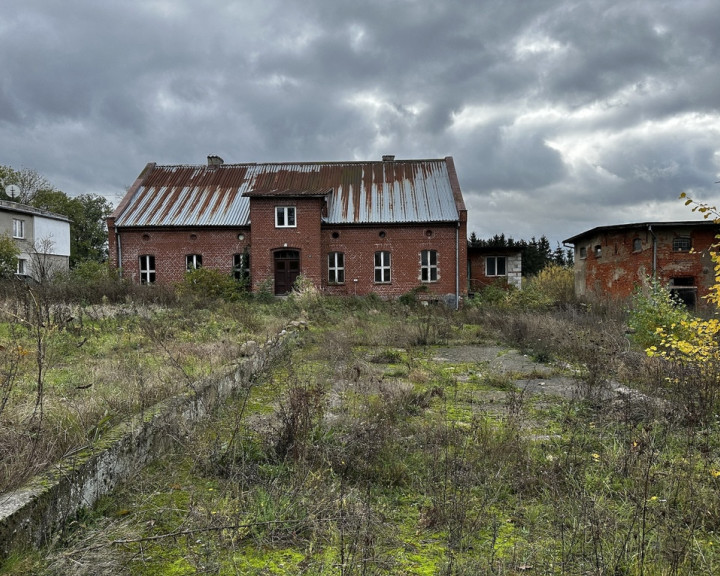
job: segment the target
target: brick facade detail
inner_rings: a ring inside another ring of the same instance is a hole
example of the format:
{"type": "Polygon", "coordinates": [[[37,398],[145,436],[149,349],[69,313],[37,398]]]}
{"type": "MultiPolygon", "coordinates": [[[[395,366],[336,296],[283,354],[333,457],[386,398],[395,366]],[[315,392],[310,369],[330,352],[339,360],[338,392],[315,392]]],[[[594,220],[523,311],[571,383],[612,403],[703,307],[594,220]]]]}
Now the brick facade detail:
{"type": "Polygon", "coordinates": [[[691,304],[701,306],[714,281],[714,267],[710,255],[710,248],[720,227],[708,222],[670,222],[600,227],[565,241],[575,245],[574,259],[575,287],[577,297],[624,299],[628,298],[654,274],[661,283],[668,286],[691,304]]]}
{"type": "Polygon", "coordinates": [[[463,296],[467,294],[467,215],[452,159],[358,163],[330,163],[246,165],[223,165],[221,160],[210,156],[208,167],[182,166],[159,167],[149,164],[108,221],[110,262],[128,279],[141,282],[140,258],[154,256],[154,281],[161,283],[181,282],[186,272],[186,256],[195,254],[202,256],[202,266],[232,274],[235,254],[249,253],[251,289],[286,294],[298,274],[327,294],[362,295],[373,293],[385,298],[395,298],[422,286],[427,297],[463,296]],[[391,277],[375,281],[375,253],[389,252],[391,277]],[[341,252],[343,278],[330,281],[328,255],[341,252]],[[276,221],[277,208],[294,218],[280,223],[276,221]],[[423,254],[432,261],[423,278],[423,254]]]}

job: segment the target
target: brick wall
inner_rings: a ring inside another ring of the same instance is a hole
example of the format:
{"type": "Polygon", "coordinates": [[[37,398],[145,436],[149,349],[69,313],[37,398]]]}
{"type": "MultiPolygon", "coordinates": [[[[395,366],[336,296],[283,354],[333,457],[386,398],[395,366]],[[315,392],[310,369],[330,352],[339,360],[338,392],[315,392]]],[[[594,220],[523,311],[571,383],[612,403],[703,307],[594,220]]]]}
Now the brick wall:
{"type": "MultiPolygon", "coordinates": [[[[383,297],[397,297],[423,284],[435,295],[455,294],[457,281],[461,295],[467,294],[467,254],[465,217],[460,224],[448,223],[413,225],[363,226],[325,226],[321,224],[322,199],[315,198],[303,199],[253,198],[251,204],[252,235],[248,229],[145,229],[139,230],[123,229],[121,233],[123,276],[139,282],[139,255],[154,254],[157,282],[178,282],[184,277],[186,254],[203,254],[203,267],[211,267],[229,274],[232,270],[232,255],[249,247],[253,288],[257,289],[265,280],[274,278],[274,253],[278,250],[294,249],[300,251],[300,272],[323,291],[333,294],[360,295],[375,293],[383,297]],[[328,285],[328,252],[343,252],[345,257],[345,284],[328,285]],[[391,251],[391,283],[374,283],[374,255],[376,251],[391,251]],[[437,282],[421,283],[421,250],[437,250],[437,282]],[[275,209],[278,205],[295,206],[297,227],[293,228],[275,228],[275,209]],[[241,232],[245,239],[237,240],[241,232]],[[456,256],[456,238],[459,250],[456,256]]],[[[108,221],[110,261],[116,267],[118,254],[112,219],[108,221]]]]}
{"type": "Polygon", "coordinates": [[[624,298],[630,297],[635,289],[653,272],[653,233],[656,240],[656,276],[664,284],[668,284],[677,278],[692,278],[693,285],[697,287],[698,304],[702,304],[702,297],[706,295],[714,282],[713,266],[709,253],[709,247],[715,240],[715,230],[706,228],[677,227],[673,228],[656,228],[652,231],[645,229],[611,231],[585,238],[575,246],[575,283],[577,296],[624,298]],[[691,237],[692,252],[673,250],[673,240],[681,237],[691,237]],[[581,248],[585,248],[585,257],[581,255],[581,248]]]}
{"type": "MultiPolygon", "coordinates": [[[[421,285],[426,285],[430,293],[438,295],[456,294],[456,252],[455,247],[457,226],[452,224],[409,226],[392,225],[383,227],[327,227],[322,230],[323,252],[343,252],[345,256],[345,284],[335,286],[327,284],[327,256],[323,263],[323,287],[326,292],[336,294],[363,295],[375,293],[385,297],[397,297],[421,285]],[[374,254],[378,251],[389,251],[391,255],[391,283],[375,283],[374,254]],[[438,278],[436,282],[421,282],[421,254],[423,250],[437,250],[437,266],[438,278]]],[[[467,257],[465,236],[459,233],[459,267],[460,271],[459,284],[461,294],[467,294],[467,257]]]]}
{"type": "Polygon", "coordinates": [[[300,272],[317,286],[321,280],[321,263],[322,259],[320,238],[321,216],[323,200],[319,198],[296,199],[266,198],[254,198],[251,200],[250,219],[252,224],[254,241],[251,250],[251,275],[254,289],[258,288],[263,281],[274,278],[274,254],[276,250],[294,249],[300,252],[300,272]],[[275,206],[294,206],[296,210],[296,228],[275,228],[275,206]]]}
{"type": "Polygon", "coordinates": [[[521,288],[522,284],[522,261],[521,254],[517,252],[500,251],[494,252],[490,249],[480,250],[476,249],[470,249],[468,259],[470,272],[470,287],[471,291],[477,291],[484,287],[499,281],[504,281],[508,284],[517,288],[521,288]],[[486,276],[486,258],[490,256],[504,257],[506,274],[503,276],[486,276]]]}
{"type": "MultiPolygon", "coordinates": [[[[239,228],[232,229],[147,229],[140,230],[123,229],[121,236],[122,272],[124,277],[139,283],[139,256],[144,255],[155,255],[156,282],[170,283],[182,281],[186,270],[186,254],[201,254],[203,266],[215,269],[228,274],[232,272],[234,254],[243,252],[246,246],[250,246],[250,231],[239,228]],[[243,240],[238,239],[239,234],[244,236],[243,240]]],[[[109,227],[109,253],[111,265],[117,266],[117,245],[113,228],[109,227]]]]}

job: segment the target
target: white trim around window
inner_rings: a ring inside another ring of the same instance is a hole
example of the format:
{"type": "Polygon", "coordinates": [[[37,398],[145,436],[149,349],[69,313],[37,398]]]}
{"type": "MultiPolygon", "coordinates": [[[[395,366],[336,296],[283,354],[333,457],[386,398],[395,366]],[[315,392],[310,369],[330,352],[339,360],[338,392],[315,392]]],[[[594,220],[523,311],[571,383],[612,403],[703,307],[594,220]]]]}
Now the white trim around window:
{"type": "Polygon", "coordinates": [[[186,257],[186,270],[189,271],[196,270],[202,267],[202,254],[187,254],[186,257]]]}
{"type": "Polygon", "coordinates": [[[155,257],[154,255],[141,255],[139,258],[139,263],[140,279],[142,284],[153,284],[156,280],[155,257]]]}
{"type": "Polygon", "coordinates": [[[388,251],[377,251],[374,256],[374,279],[375,283],[391,283],[391,253],[388,251]]]}
{"type": "Polygon", "coordinates": [[[344,257],[344,252],[330,252],[328,255],[328,284],[344,284],[345,280],[344,257]]]}
{"type": "Polygon", "coordinates": [[[502,276],[507,276],[506,267],[506,256],[486,256],[486,277],[502,276]]]}
{"type": "Polygon", "coordinates": [[[296,219],[296,206],[275,206],[275,228],[293,228],[297,226],[296,219]]]}
{"type": "Polygon", "coordinates": [[[13,219],[13,238],[20,239],[25,239],[25,221],[21,219],[13,219]]]}
{"type": "Polygon", "coordinates": [[[438,278],[437,251],[435,250],[423,250],[421,253],[421,282],[437,282],[438,278]]]}

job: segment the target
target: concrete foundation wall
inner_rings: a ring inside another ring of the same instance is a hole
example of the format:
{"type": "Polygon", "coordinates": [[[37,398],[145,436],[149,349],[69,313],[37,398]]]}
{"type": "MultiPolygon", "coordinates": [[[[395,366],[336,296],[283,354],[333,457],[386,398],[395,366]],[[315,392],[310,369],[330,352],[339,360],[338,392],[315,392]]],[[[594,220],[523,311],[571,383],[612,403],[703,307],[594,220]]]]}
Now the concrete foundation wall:
{"type": "MultiPolygon", "coordinates": [[[[8,556],[13,550],[43,545],[82,509],[93,505],[100,497],[109,493],[119,484],[168,449],[174,437],[182,435],[190,423],[200,420],[215,409],[236,390],[248,385],[253,379],[281,349],[288,332],[284,332],[261,347],[252,342],[245,345],[248,354],[234,369],[196,384],[194,392],[160,403],[144,414],[114,428],[95,446],[66,458],[50,471],[34,478],[24,486],[16,491],[0,495],[0,560],[8,556]]],[[[299,323],[294,323],[292,330],[301,327],[299,323]]]]}

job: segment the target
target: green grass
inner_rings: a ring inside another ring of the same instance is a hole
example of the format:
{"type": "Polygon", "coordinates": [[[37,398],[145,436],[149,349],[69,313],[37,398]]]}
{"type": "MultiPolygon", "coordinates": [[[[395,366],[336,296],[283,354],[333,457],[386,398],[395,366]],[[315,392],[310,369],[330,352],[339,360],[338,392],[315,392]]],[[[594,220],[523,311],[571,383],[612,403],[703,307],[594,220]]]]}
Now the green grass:
{"type": "MultiPolygon", "coordinates": [[[[700,429],[651,404],[595,403],[584,398],[521,395],[512,380],[540,376],[540,372],[493,373],[487,362],[438,362],[432,345],[413,346],[414,327],[403,342],[402,330],[409,317],[402,308],[331,300],[319,313],[305,312],[314,325],[244,396],[242,392],[188,438],[177,439],[177,448],[96,508],[63,546],[47,548],[45,556],[13,559],[39,574],[88,564],[88,554],[107,555],[134,574],[501,574],[714,574],[720,566],[720,467],[718,423],[700,429]],[[362,340],[371,334],[374,347],[362,340]]],[[[452,341],[467,346],[491,330],[459,315],[453,319],[452,341]]],[[[224,331],[212,325],[208,332],[223,337],[224,331]]]]}

